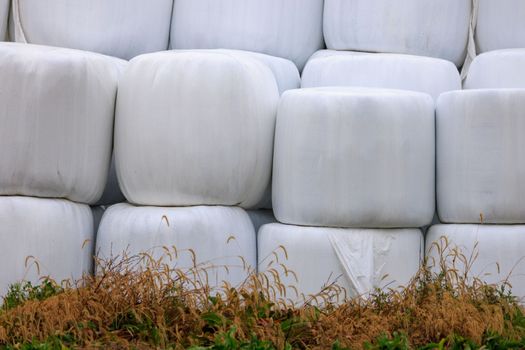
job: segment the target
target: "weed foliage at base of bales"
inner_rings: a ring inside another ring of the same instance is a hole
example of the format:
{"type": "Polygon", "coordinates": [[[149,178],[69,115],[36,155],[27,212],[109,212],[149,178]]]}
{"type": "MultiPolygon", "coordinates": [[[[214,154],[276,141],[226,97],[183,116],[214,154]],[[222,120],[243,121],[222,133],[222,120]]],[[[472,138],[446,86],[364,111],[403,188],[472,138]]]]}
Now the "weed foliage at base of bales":
{"type": "Polygon", "coordinates": [[[286,299],[286,287],[281,283],[280,275],[293,273],[281,265],[265,274],[253,274],[240,286],[225,285],[217,291],[208,287],[206,269],[199,266],[184,271],[170,267],[178,252],[166,248],[168,258],[154,259],[148,255],[129,257],[124,256],[107,262],[97,261],[97,275],[87,276],[74,285],[61,285],[45,278],[38,287],[28,283],[13,286],[4,301],[0,315],[0,349],[128,348],[149,349],[339,349],[525,349],[525,317],[518,301],[510,295],[508,283],[489,285],[469,275],[476,256],[467,257],[443,239],[433,247],[439,254],[439,261],[426,263],[406,288],[386,291],[377,291],[369,296],[343,301],[344,291],[334,285],[327,286],[319,295],[306,298],[298,305],[286,299]]]}

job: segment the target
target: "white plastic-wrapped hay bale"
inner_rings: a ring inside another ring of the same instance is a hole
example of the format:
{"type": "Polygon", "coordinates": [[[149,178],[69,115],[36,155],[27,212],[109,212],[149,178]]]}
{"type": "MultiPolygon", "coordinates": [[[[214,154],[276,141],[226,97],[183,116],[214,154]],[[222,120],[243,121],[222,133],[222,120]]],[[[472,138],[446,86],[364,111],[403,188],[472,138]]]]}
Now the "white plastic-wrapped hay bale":
{"type": "Polygon", "coordinates": [[[157,259],[162,258],[173,267],[185,271],[194,267],[207,269],[210,286],[220,286],[224,280],[234,286],[238,285],[246,279],[249,271],[256,269],[256,235],[249,217],[243,209],[232,207],[187,207],[183,208],[137,207],[127,204],[118,204],[107,209],[101,223],[97,238],[97,255],[102,259],[111,259],[145,253],[157,259]],[[172,260],[167,256],[165,247],[172,253],[172,260]],[[195,259],[194,263],[190,250],[194,253],[195,259]]]}
{"type": "Polygon", "coordinates": [[[14,43],[1,43],[0,48],[0,80],[5,88],[0,90],[0,157],[2,165],[0,169],[0,195],[23,195],[39,197],[65,198],[77,202],[92,204],[98,201],[103,192],[110,164],[112,144],[114,115],[118,77],[127,63],[122,60],[88,52],[14,43]]]}
{"type": "Polygon", "coordinates": [[[40,277],[48,276],[59,282],[65,279],[77,280],[81,278],[84,273],[91,273],[95,239],[91,209],[86,205],[73,203],[66,200],[29,198],[25,197],[0,197],[0,262],[1,267],[0,272],[0,296],[6,292],[9,285],[25,280],[37,283],[40,277]]]}
{"type": "Polygon", "coordinates": [[[435,100],[443,92],[461,89],[461,79],[457,67],[451,62],[440,59],[410,55],[349,52],[344,52],[329,50],[324,50],[316,53],[308,62],[303,72],[302,83],[302,88],[338,86],[381,88],[409,90],[429,93],[435,100]]]}
{"type": "Polygon", "coordinates": [[[505,88],[525,88],[525,49],[509,49],[507,50],[499,50],[485,53],[480,55],[475,58],[470,67],[467,78],[464,85],[464,89],[485,89],[490,88],[494,89],[505,88]]]}
{"type": "Polygon", "coordinates": [[[502,49],[525,47],[525,2],[521,0],[479,0],[479,4],[478,17],[476,29],[476,41],[478,52],[484,52],[502,49]]]}
{"type": "Polygon", "coordinates": [[[434,213],[435,131],[434,102],[429,95],[410,91],[350,88],[315,88],[289,91],[284,94],[279,108],[276,130],[273,181],[273,206],[276,217],[282,223],[311,226],[346,227],[395,228],[420,227],[430,223],[434,213]]]}
{"type": "Polygon", "coordinates": [[[64,0],[13,0],[13,25],[15,41],[71,48],[96,52],[125,59],[130,59],[140,54],[164,50],[168,48],[170,26],[173,0],[78,0],[74,1],[64,0]]]}
{"type": "Polygon", "coordinates": [[[503,90],[469,90],[445,93],[439,98],[437,106],[437,188],[438,210],[441,221],[445,223],[516,223],[525,223],[525,189],[523,185],[525,174],[525,160],[521,151],[525,148],[525,120],[524,116],[525,104],[525,90],[503,90]]]}
{"type": "Polygon", "coordinates": [[[324,35],[328,49],[392,53],[401,53],[442,58],[453,62],[458,66],[462,65],[466,54],[471,12],[471,0],[406,0],[402,1],[382,0],[325,0],[324,17],[324,35]]]}
{"type": "Polygon", "coordinates": [[[10,4],[10,0],[0,0],[0,41],[4,41],[7,40],[8,15],[9,14],[10,4]]]}
{"type": "Polygon", "coordinates": [[[407,284],[419,269],[423,256],[424,239],[420,229],[405,230],[341,229],[304,227],[276,224],[270,224],[262,227],[258,235],[258,265],[260,273],[272,268],[278,269],[282,283],[288,287],[286,297],[296,301],[300,301],[320,292],[325,288],[335,283],[346,290],[347,297],[363,296],[377,288],[395,288],[407,284]],[[294,272],[286,275],[279,264],[294,272]],[[297,288],[297,295],[293,287],[297,288]]]}
{"type": "Polygon", "coordinates": [[[236,49],[259,52],[292,60],[301,69],[312,54],[324,46],[322,28],[323,0],[176,0],[174,8],[171,35],[171,47],[177,49],[214,49],[219,48],[236,49]]]}
{"type": "Polygon", "coordinates": [[[245,57],[234,52],[194,51],[171,51],[162,53],[144,55],[132,60],[119,86],[115,139],[116,164],[121,188],[128,201],[136,204],[166,206],[209,205],[236,205],[246,208],[252,207],[261,201],[269,184],[272,164],[274,129],[279,96],[276,80],[268,66],[255,59],[245,57]]]}
{"type": "MultiPolygon", "coordinates": [[[[450,247],[444,255],[448,257],[446,261],[450,265],[454,256],[450,249],[457,247],[466,258],[477,256],[469,270],[469,278],[480,278],[488,283],[501,283],[508,280],[512,287],[512,295],[525,299],[525,276],[523,272],[525,264],[524,256],[525,246],[525,226],[511,225],[437,225],[431,227],[426,237],[426,250],[430,259],[430,263],[439,262],[440,257],[432,243],[436,242],[439,246],[444,247],[442,237],[446,237],[450,247]]],[[[465,271],[465,266],[456,258],[456,266],[461,274],[465,271]]]]}
{"type": "Polygon", "coordinates": [[[255,232],[258,232],[260,228],[264,225],[277,222],[272,210],[266,210],[262,209],[264,210],[248,210],[247,212],[253,224],[255,232]]]}

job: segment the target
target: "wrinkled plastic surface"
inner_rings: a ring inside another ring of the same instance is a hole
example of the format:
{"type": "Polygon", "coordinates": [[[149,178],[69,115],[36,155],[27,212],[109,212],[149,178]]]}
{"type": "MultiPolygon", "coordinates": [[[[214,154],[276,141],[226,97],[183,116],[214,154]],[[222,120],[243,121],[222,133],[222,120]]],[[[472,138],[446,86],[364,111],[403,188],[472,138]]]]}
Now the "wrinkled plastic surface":
{"type": "Polygon", "coordinates": [[[289,91],[284,94],[279,109],[276,130],[273,182],[273,205],[276,218],[283,223],[311,226],[346,227],[395,228],[420,227],[430,223],[434,214],[435,154],[434,102],[429,95],[410,91],[348,88],[315,88],[289,91]]]}
{"type": "Polygon", "coordinates": [[[312,54],[324,46],[322,28],[323,0],[176,0],[174,9],[171,36],[171,47],[177,49],[215,49],[219,48],[236,49],[259,52],[292,60],[301,69],[312,54]]]}
{"type": "Polygon", "coordinates": [[[127,199],[132,203],[144,205],[175,206],[200,205],[236,205],[248,208],[256,206],[262,199],[270,181],[275,121],[279,95],[275,78],[268,66],[255,59],[247,58],[232,52],[182,52],[173,51],[140,56],[132,61],[119,86],[115,140],[116,163],[120,186],[127,199]]]}
{"type": "Polygon", "coordinates": [[[2,42],[0,46],[0,80],[5,88],[0,91],[0,163],[0,195],[23,195],[39,197],[64,198],[77,202],[90,204],[98,201],[103,193],[110,164],[113,132],[114,115],[118,76],[127,63],[116,58],[74,50],[2,42]]]}
{"type": "MultiPolygon", "coordinates": [[[[524,300],[525,296],[525,275],[523,274],[525,263],[523,252],[525,251],[525,226],[511,225],[438,225],[432,227],[426,235],[426,252],[430,251],[429,257],[439,262],[439,257],[435,249],[431,250],[433,242],[439,242],[442,236],[446,236],[451,247],[459,247],[465,257],[477,256],[469,270],[469,278],[477,277],[489,283],[501,283],[507,279],[512,287],[512,295],[524,300]]],[[[457,258],[456,263],[460,273],[465,272],[465,268],[457,258]]],[[[452,256],[449,256],[448,263],[452,263],[452,256]]]]}
{"type": "Polygon", "coordinates": [[[308,62],[303,72],[302,83],[302,88],[338,86],[381,88],[410,90],[428,93],[435,99],[443,92],[461,89],[461,81],[459,73],[454,64],[445,60],[418,56],[394,54],[368,54],[356,52],[345,52],[329,50],[324,50],[316,53],[308,62]]]}
{"type": "Polygon", "coordinates": [[[220,286],[223,281],[227,281],[233,286],[237,286],[245,280],[250,269],[256,269],[256,235],[249,217],[243,209],[231,207],[193,207],[181,208],[137,207],[127,204],[118,204],[106,210],[98,232],[97,243],[97,254],[101,259],[122,257],[124,252],[131,256],[142,253],[147,253],[157,259],[163,257],[165,262],[176,268],[186,271],[194,266],[191,250],[195,253],[195,262],[198,267],[207,269],[210,286],[220,286]],[[172,253],[172,261],[166,254],[164,246],[172,253]],[[239,257],[244,258],[246,266],[239,257]],[[177,250],[177,257],[173,254],[177,250]],[[228,266],[228,272],[224,267],[228,266]]]}
{"type": "Polygon", "coordinates": [[[420,230],[399,230],[341,229],[303,227],[277,224],[270,224],[262,227],[258,235],[258,256],[260,273],[272,268],[279,268],[278,262],[296,274],[297,282],[292,274],[286,275],[281,272],[282,283],[296,287],[299,295],[296,294],[293,288],[287,287],[287,297],[295,301],[301,301],[305,297],[319,293],[322,289],[335,283],[345,289],[348,297],[364,296],[375,288],[396,288],[409,282],[418,270],[423,256],[424,239],[420,230]]]}
{"type": "Polygon", "coordinates": [[[10,0],[0,0],[0,41],[4,41],[7,40],[8,18],[9,11],[10,7],[10,0]]]}
{"type": "Polygon", "coordinates": [[[525,149],[525,120],[523,113],[525,109],[525,90],[503,90],[469,90],[445,93],[438,99],[437,114],[437,187],[438,209],[441,222],[449,223],[525,223],[525,189],[522,182],[525,177],[525,161],[522,150],[525,149]]]}
{"type": "Polygon", "coordinates": [[[164,50],[168,48],[170,25],[173,0],[69,0],[14,0],[13,9],[18,9],[19,16],[13,16],[16,41],[78,49],[97,52],[126,59],[130,59],[140,54],[164,50]]]}
{"type": "Polygon", "coordinates": [[[510,49],[506,50],[499,50],[485,53],[476,57],[471,65],[467,78],[464,85],[464,89],[486,89],[515,88],[525,88],[525,49],[510,49]]]}
{"type": "Polygon", "coordinates": [[[476,40],[478,52],[484,52],[501,49],[525,47],[525,2],[521,0],[479,0],[479,6],[478,18],[476,30],[476,40]]]}
{"type": "Polygon", "coordinates": [[[80,279],[84,273],[90,273],[92,269],[93,250],[95,237],[93,227],[93,218],[89,206],[63,200],[30,198],[26,197],[0,197],[0,263],[0,296],[4,295],[9,285],[25,280],[38,283],[41,276],[49,276],[60,283],[64,279],[80,279]]]}
{"type": "Polygon", "coordinates": [[[457,66],[461,66],[465,58],[468,38],[471,10],[471,0],[405,0],[401,1],[383,0],[325,0],[324,19],[324,32],[327,48],[331,49],[391,53],[402,53],[441,58],[454,62],[457,66]]]}

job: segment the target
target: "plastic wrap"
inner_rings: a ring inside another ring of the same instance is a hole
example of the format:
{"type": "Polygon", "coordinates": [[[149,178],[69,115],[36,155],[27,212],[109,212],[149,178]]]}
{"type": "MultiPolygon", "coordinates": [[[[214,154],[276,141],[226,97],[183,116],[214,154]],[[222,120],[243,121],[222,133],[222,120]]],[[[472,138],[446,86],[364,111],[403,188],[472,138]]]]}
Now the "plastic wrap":
{"type": "Polygon", "coordinates": [[[476,32],[476,40],[478,51],[481,53],[494,50],[525,47],[525,2],[521,0],[479,0],[479,8],[476,32]]]}
{"type": "Polygon", "coordinates": [[[424,239],[420,230],[386,230],[314,228],[275,224],[262,226],[258,235],[258,261],[260,273],[275,267],[280,273],[281,281],[287,288],[286,297],[294,301],[299,301],[317,294],[327,287],[335,284],[345,289],[347,297],[365,296],[376,288],[395,288],[407,284],[419,269],[423,256],[424,239]],[[294,272],[286,275],[279,264],[294,272]]]}
{"type": "Polygon", "coordinates": [[[525,148],[525,119],[522,114],[525,109],[525,90],[506,90],[473,90],[445,93],[438,99],[437,114],[437,187],[438,210],[441,221],[445,223],[525,223],[525,188],[522,181],[525,176],[525,160],[521,151],[525,148]]]}
{"type": "Polygon", "coordinates": [[[171,36],[171,46],[176,49],[214,49],[218,48],[237,49],[258,52],[293,60],[301,70],[308,58],[317,50],[324,46],[322,28],[323,0],[176,0],[174,9],[171,36]]]}
{"type": "Polygon", "coordinates": [[[110,164],[112,144],[115,103],[118,78],[127,63],[116,58],[74,50],[2,42],[0,46],[0,79],[5,89],[0,90],[0,163],[0,195],[23,195],[39,197],[65,198],[78,202],[91,204],[98,201],[103,192],[110,164]]]}
{"type": "Polygon", "coordinates": [[[410,54],[442,58],[453,62],[458,66],[462,65],[466,55],[471,13],[471,0],[406,0],[402,1],[382,0],[325,0],[324,19],[324,35],[328,49],[410,54]]]}
{"type": "Polygon", "coordinates": [[[428,94],[407,91],[347,88],[315,88],[289,91],[284,94],[279,109],[276,129],[273,184],[273,205],[276,218],[283,223],[311,226],[389,228],[421,227],[431,222],[435,206],[435,133],[434,102],[428,94]]]}
{"type": "Polygon", "coordinates": [[[501,50],[484,53],[476,57],[471,66],[466,80],[464,86],[465,89],[486,89],[515,88],[525,88],[525,49],[511,49],[507,50],[501,50]]]}
{"type": "MultiPolygon", "coordinates": [[[[439,262],[439,256],[433,246],[433,242],[439,243],[442,237],[447,237],[450,248],[458,247],[463,255],[468,258],[476,257],[469,268],[468,275],[471,278],[477,277],[488,283],[500,283],[507,281],[512,287],[512,295],[524,300],[525,294],[525,277],[523,273],[525,264],[524,256],[525,246],[525,226],[507,225],[439,225],[431,227],[426,237],[426,250],[429,254],[430,263],[439,262]]],[[[460,259],[456,259],[456,267],[460,274],[465,273],[465,268],[460,259]]],[[[449,255],[447,259],[448,265],[452,263],[453,255],[449,255]]],[[[449,250],[445,255],[451,252],[449,250]]]]}
{"type": "Polygon", "coordinates": [[[130,202],[143,205],[176,206],[199,205],[236,205],[248,208],[256,206],[262,199],[270,181],[275,121],[279,95],[275,78],[268,66],[255,59],[245,57],[234,52],[192,51],[172,51],[141,56],[133,60],[119,87],[115,140],[116,167],[121,189],[130,202]]]}
{"type": "Polygon", "coordinates": [[[185,271],[192,270],[196,265],[199,269],[207,269],[209,285],[213,287],[220,286],[223,281],[227,281],[234,287],[245,281],[249,271],[256,269],[256,235],[249,217],[243,209],[231,207],[193,207],[181,208],[137,207],[127,204],[118,204],[107,209],[102,220],[97,236],[97,255],[103,259],[121,258],[125,252],[129,256],[146,253],[157,259],[162,258],[173,267],[185,271]],[[165,248],[170,251],[172,258],[167,257],[165,248]],[[191,250],[195,253],[195,264],[192,257],[191,250]],[[245,267],[240,257],[244,259],[245,267]]]}
{"type": "Polygon", "coordinates": [[[74,281],[81,278],[83,274],[91,272],[93,263],[93,250],[95,237],[93,227],[93,218],[89,206],[75,203],[64,200],[42,199],[23,197],[0,197],[0,263],[1,267],[0,272],[0,296],[4,295],[9,285],[26,280],[37,284],[40,277],[49,276],[60,283],[63,279],[70,279],[74,281]]]}
{"type": "Polygon", "coordinates": [[[164,50],[168,48],[169,35],[173,0],[69,0],[13,0],[13,18],[15,41],[92,51],[125,59],[130,59],[140,54],[164,50]]]}
{"type": "Polygon", "coordinates": [[[369,54],[354,52],[345,52],[329,50],[318,51],[308,62],[302,76],[302,88],[337,86],[343,86],[400,89],[429,93],[435,100],[443,92],[461,89],[461,80],[457,68],[449,61],[427,57],[393,54],[369,54]]]}

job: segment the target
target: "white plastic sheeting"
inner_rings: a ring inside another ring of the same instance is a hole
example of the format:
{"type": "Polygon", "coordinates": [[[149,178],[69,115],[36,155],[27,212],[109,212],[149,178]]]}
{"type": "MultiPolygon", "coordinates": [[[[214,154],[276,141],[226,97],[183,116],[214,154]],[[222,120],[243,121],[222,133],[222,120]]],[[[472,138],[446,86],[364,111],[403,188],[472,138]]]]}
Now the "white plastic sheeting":
{"type": "Polygon", "coordinates": [[[295,273],[297,282],[292,274],[281,273],[280,277],[285,285],[296,287],[299,295],[295,294],[294,288],[288,287],[286,297],[300,302],[304,297],[317,294],[324,288],[335,283],[346,290],[347,297],[363,296],[377,288],[395,288],[408,283],[418,270],[422,261],[424,240],[421,231],[417,229],[409,230],[338,229],[301,227],[278,224],[270,224],[262,227],[258,235],[258,264],[260,273],[272,268],[279,269],[279,263],[295,273]]]}
{"type": "Polygon", "coordinates": [[[479,0],[479,8],[476,32],[476,40],[478,52],[484,52],[501,49],[525,47],[525,2],[521,0],[479,0]]]}
{"type": "Polygon", "coordinates": [[[97,52],[126,59],[130,59],[137,55],[157,51],[166,50],[168,46],[171,16],[173,4],[173,0],[78,0],[74,1],[66,0],[13,0],[13,16],[15,41],[71,48],[97,52]]]}
{"type": "Polygon", "coordinates": [[[506,50],[499,50],[485,53],[476,57],[471,66],[466,80],[464,85],[465,89],[482,89],[491,88],[495,89],[504,88],[525,88],[525,49],[510,49],[506,50]]]}
{"type": "Polygon", "coordinates": [[[247,208],[253,207],[262,200],[270,181],[275,121],[279,97],[279,93],[274,76],[268,66],[255,59],[245,57],[234,52],[192,51],[173,51],[141,56],[133,60],[119,87],[115,139],[116,163],[120,186],[127,199],[134,204],[169,206],[204,205],[237,205],[247,208]]]}
{"type": "Polygon", "coordinates": [[[231,207],[193,207],[181,208],[137,207],[127,204],[118,204],[107,209],[100,225],[97,240],[97,254],[101,259],[116,258],[125,252],[129,256],[146,252],[157,259],[163,257],[165,262],[183,270],[191,269],[194,265],[190,248],[195,254],[195,264],[201,268],[207,268],[209,282],[211,286],[220,286],[224,280],[235,286],[243,282],[246,278],[250,269],[253,271],[256,267],[256,235],[249,217],[243,209],[231,207]],[[166,254],[165,247],[172,251],[173,261],[166,254]],[[246,267],[243,263],[239,256],[244,259],[246,267]],[[229,271],[225,270],[224,266],[228,267],[229,271]],[[175,249],[178,254],[174,257],[175,249]]]}
{"type": "Polygon", "coordinates": [[[10,0],[0,0],[0,41],[4,41],[7,40],[8,17],[10,6],[10,0]]]}
{"type": "Polygon", "coordinates": [[[40,277],[49,276],[58,282],[67,279],[77,280],[81,278],[84,273],[91,273],[94,242],[93,218],[89,206],[63,200],[30,198],[26,197],[0,197],[0,263],[0,297],[6,292],[9,285],[25,280],[37,283],[40,277]]]}
{"type": "Polygon", "coordinates": [[[308,62],[303,72],[302,83],[302,88],[337,86],[347,86],[398,89],[409,90],[429,93],[435,100],[443,92],[461,89],[461,79],[456,66],[450,62],[445,60],[419,56],[392,54],[370,54],[355,52],[345,52],[329,50],[324,50],[316,53],[308,62]]]}
{"type": "Polygon", "coordinates": [[[458,66],[462,65],[466,54],[471,12],[471,0],[406,0],[402,1],[382,0],[325,0],[324,19],[324,34],[328,49],[410,54],[442,58],[453,62],[458,66]]]}
{"type": "Polygon", "coordinates": [[[301,70],[311,54],[324,46],[322,28],[323,0],[176,0],[174,9],[171,36],[171,46],[176,49],[214,49],[218,48],[237,49],[258,52],[293,60],[301,70]]]}
{"type": "Polygon", "coordinates": [[[435,147],[434,102],[428,94],[407,91],[348,88],[315,88],[289,91],[284,94],[279,109],[276,130],[273,182],[273,205],[276,218],[283,223],[312,226],[390,228],[420,227],[430,223],[434,213],[435,147]]]}
{"type": "MultiPolygon", "coordinates": [[[[443,236],[447,238],[452,248],[457,246],[466,257],[478,255],[469,271],[469,276],[480,278],[488,283],[500,283],[506,280],[512,285],[512,294],[520,298],[525,298],[525,277],[523,273],[525,265],[524,255],[525,247],[525,226],[509,225],[438,225],[432,227],[426,235],[426,251],[430,251],[431,262],[439,260],[437,252],[432,246],[432,242],[439,242],[443,236]]],[[[456,258],[457,267],[460,273],[466,271],[456,258]]],[[[449,264],[453,261],[451,255],[447,260],[449,264]]]]}
{"type": "Polygon", "coordinates": [[[525,120],[523,113],[525,109],[525,90],[469,90],[445,93],[438,99],[437,114],[437,186],[438,210],[441,222],[449,223],[525,223],[525,188],[522,183],[525,176],[525,161],[522,150],[525,149],[525,120]]]}
{"type": "Polygon", "coordinates": [[[248,210],[247,212],[249,216],[252,221],[255,231],[256,232],[258,232],[261,226],[271,223],[275,223],[277,222],[273,213],[272,210],[248,210]]]}
{"type": "Polygon", "coordinates": [[[0,195],[23,195],[40,197],[65,198],[78,202],[91,204],[99,200],[103,192],[110,164],[115,104],[118,77],[126,62],[115,58],[73,50],[3,42],[0,46],[0,80],[5,88],[0,90],[0,157],[0,195]]]}

